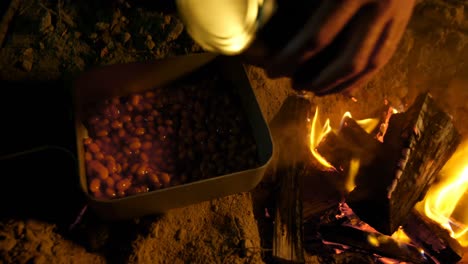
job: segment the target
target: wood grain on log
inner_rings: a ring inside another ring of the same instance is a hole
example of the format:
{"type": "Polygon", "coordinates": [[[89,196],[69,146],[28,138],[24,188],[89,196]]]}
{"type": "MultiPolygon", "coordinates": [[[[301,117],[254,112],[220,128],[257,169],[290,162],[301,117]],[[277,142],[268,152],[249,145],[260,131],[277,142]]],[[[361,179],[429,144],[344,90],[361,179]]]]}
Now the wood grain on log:
{"type": "Polygon", "coordinates": [[[302,216],[302,193],[299,179],[301,169],[297,168],[283,172],[281,181],[280,190],[276,202],[275,221],[274,225],[273,248],[273,256],[278,259],[296,263],[304,263],[303,235],[302,216]]]}
{"type": "Polygon", "coordinates": [[[356,214],[362,219],[380,232],[390,235],[400,226],[404,224],[416,203],[422,199],[437,174],[453,153],[460,142],[460,136],[453,124],[450,116],[438,107],[430,94],[421,94],[407,112],[392,115],[382,146],[377,152],[375,157],[370,164],[361,166],[355,181],[357,187],[351,192],[347,202],[356,214]]]}
{"type": "Polygon", "coordinates": [[[273,257],[278,260],[296,263],[304,263],[302,213],[302,187],[300,179],[301,174],[305,172],[304,162],[309,154],[307,147],[307,115],[311,109],[311,105],[309,101],[303,98],[295,96],[291,96],[286,99],[278,113],[272,121],[270,125],[274,142],[275,142],[274,176],[271,180],[277,182],[279,191],[275,194],[275,218],[273,234],[273,257]]]}

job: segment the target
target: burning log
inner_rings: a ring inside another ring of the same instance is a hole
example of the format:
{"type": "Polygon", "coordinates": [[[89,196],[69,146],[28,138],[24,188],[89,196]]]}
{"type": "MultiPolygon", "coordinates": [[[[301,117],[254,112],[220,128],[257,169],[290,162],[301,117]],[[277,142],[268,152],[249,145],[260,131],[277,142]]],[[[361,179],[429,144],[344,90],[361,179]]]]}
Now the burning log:
{"type": "Polygon", "coordinates": [[[336,168],[336,172],[330,174],[339,174],[339,176],[335,177],[335,184],[340,192],[343,194],[352,190],[354,183],[354,179],[349,178],[350,167],[353,160],[357,160],[362,166],[370,163],[374,160],[375,155],[381,147],[381,143],[369,134],[353,119],[349,117],[344,117],[342,121],[342,125],[340,129],[336,134],[332,132],[327,134],[317,147],[317,152],[336,168]]]}
{"type": "Polygon", "coordinates": [[[312,108],[311,103],[307,99],[296,96],[291,96],[286,99],[278,113],[272,121],[270,125],[276,148],[275,162],[276,166],[273,179],[279,187],[275,197],[276,205],[273,238],[273,256],[277,259],[295,262],[304,262],[303,235],[303,219],[320,213],[338,204],[340,199],[340,194],[326,173],[310,165],[313,161],[308,142],[309,138],[307,126],[307,117],[312,108]]]}
{"type": "Polygon", "coordinates": [[[413,243],[423,248],[432,256],[436,258],[439,262],[449,264],[456,263],[462,259],[463,255],[463,249],[459,242],[450,236],[449,232],[441,227],[438,223],[434,221],[414,210],[413,209],[404,227],[405,233],[410,237],[413,243]]]}
{"type": "Polygon", "coordinates": [[[426,255],[422,254],[420,250],[411,244],[402,243],[390,237],[379,233],[366,231],[345,225],[322,225],[319,229],[320,234],[325,241],[349,246],[363,250],[371,254],[377,254],[383,257],[388,257],[393,259],[397,259],[401,261],[407,261],[416,264],[420,264],[431,263],[426,255]]]}
{"type": "Polygon", "coordinates": [[[300,169],[285,171],[282,178],[279,192],[277,197],[276,204],[274,229],[273,244],[273,256],[279,259],[290,261],[296,263],[303,263],[304,261],[302,222],[302,197],[301,186],[299,183],[300,173],[300,169]]]}
{"type": "Polygon", "coordinates": [[[453,153],[460,142],[460,136],[453,124],[450,116],[438,108],[429,94],[424,94],[419,96],[407,112],[392,115],[382,145],[376,149],[375,156],[369,164],[363,164],[359,169],[355,182],[357,187],[350,194],[347,203],[360,218],[384,234],[392,234],[400,225],[404,224],[408,216],[417,202],[423,198],[428,188],[435,178],[437,174],[453,153]]]}

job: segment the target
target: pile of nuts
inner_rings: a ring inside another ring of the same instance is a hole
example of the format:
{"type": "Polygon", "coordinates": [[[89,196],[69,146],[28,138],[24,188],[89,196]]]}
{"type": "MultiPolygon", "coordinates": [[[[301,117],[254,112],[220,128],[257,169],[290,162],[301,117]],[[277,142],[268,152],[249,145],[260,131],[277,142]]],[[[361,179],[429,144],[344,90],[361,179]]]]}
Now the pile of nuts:
{"type": "Polygon", "coordinates": [[[242,109],[240,100],[232,90],[217,77],[195,83],[156,89],[140,94],[134,94],[130,96],[113,98],[88,108],[87,119],[84,123],[88,130],[89,137],[84,139],[86,168],[89,190],[96,198],[105,199],[118,198],[221,175],[253,168],[258,165],[258,156],[255,142],[246,116],[242,109]]]}

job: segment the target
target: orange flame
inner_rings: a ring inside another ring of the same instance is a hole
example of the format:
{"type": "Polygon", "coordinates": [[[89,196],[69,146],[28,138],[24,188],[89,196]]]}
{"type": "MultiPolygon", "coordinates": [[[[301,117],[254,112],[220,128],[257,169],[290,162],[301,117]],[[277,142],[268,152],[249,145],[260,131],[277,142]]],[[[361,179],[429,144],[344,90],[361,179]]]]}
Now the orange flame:
{"type": "Polygon", "coordinates": [[[330,121],[331,120],[327,119],[324,125],[320,126],[319,122],[318,121],[319,112],[318,111],[318,107],[317,107],[312,121],[312,125],[310,133],[309,143],[309,147],[313,156],[314,156],[316,160],[326,168],[329,169],[334,169],[334,168],[324,157],[319,154],[316,148],[324,137],[329,133],[333,130],[332,129],[330,125],[330,121]],[[318,133],[319,128],[321,127],[321,131],[322,132],[318,133]]]}
{"type": "Polygon", "coordinates": [[[461,203],[468,202],[468,196],[464,197],[468,189],[468,140],[459,146],[455,153],[445,165],[441,172],[443,178],[441,182],[431,187],[422,203],[418,204],[417,209],[449,231],[450,235],[459,241],[462,246],[468,246],[468,211],[461,207],[461,203]]]}
{"type": "MultiPolygon", "coordinates": [[[[319,118],[319,112],[317,107],[313,118],[312,123],[310,134],[310,143],[309,147],[312,154],[318,162],[324,166],[325,168],[335,170],[335,168],[322,156],[318,152],[316,148],[324,137],[329,133],[333,131],[332,127],[330,125],[330,120],[326,119],[325,123],[322,127],[318,120],[319,118]],[[317,132],[320,130],[320,133],[317,132]]],[[[350,161],[350,169],[348,175],[348,179],[345,186],[348,191],[352,191],[355,187],[354,180],[358,172],[360,164],[360,160],[355,158],[350,161]]],[[[369,134],[378,124],[378,119],[364,119],[362,120],[356,120],[357,124],[363,128],[369,134]]],[[[352,118],[351,112],[345,112],[340,123],[340,129],[343,124],[346,117],[352,118]]]]}
{"type": "Polygon", "coordinates": [[[404,230],[403,227],[400,226],[391,236],[391,237],[399,242],[406,243],[410,243],[411,241],[411,240],[404,230]]]}

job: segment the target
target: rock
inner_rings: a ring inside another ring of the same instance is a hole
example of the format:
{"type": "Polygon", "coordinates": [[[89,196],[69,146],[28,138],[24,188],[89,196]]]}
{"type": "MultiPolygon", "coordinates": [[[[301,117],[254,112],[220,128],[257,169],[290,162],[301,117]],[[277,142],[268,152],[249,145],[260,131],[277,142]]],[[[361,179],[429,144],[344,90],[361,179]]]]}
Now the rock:
{"type": "Polygon", "coordinates": [[[44,16],[43,16],[41,20],[40,25],[39,31],[42,33],[47,33],[52,32],[54,28],[52,24],[52,20],[50,12],[46,12],[44,16]]]}
{"type": "Polygon", "coordinates": [[[110,50],[111,50],[115,49],[115,45],[113,41],[111,41],[107,44],[107,48],[110,50]]]}
{"type": "Polygon", "coordinates": [[[97,39],[98,36],[97,33],[91,33],[89,36],[90,39],[93,40],[97,39]]]}
{"type": "Polygon", "coordinates": [[[212,204],[211,206],[211,210],[216,213],[219,211],[219,206],[216,204],[212,204]]]}
{"type": "Polygon", "coordinates": [[[48,263],[47,259],[44,255],[41,255],[34,257],[32,263],[37,264],[44,264],[48,263]]]}
{"type": "Polygon", "coordinates": [[[34,50],[31,48],[26,48],[28,49],[24,50],[23,54],[23,58],[31,59],[33,58],[33,54],[34,50]]]}
{"type": "Polygon", "coordinates": [[[74,32],[74,36],[77,40],[78,39],[81,37],[82,33],[77,31],[74,32]]]}
{"type": "Polygon", "coordinates": [[[18,236],[18,237],[23,234],[24,229],[25,225],[23,221],[18,221],[16,227],[16,236],[18,236]]]}
{"type": "Polygon", "coordinates": [[[468,45],[468,38],[463,34],[459,32],[453,31],[452,31],[447,34],[446,39],[446,48],[450,50],[457,53],[461,53],[464,48],[468,45]]]}
{"type": "Polygon", "coordinates": [[[109,23],[101,22],[97,22],[95,26],[96,28],[96,30],[100,31],[104,31],[109,29],[110,27],[109,23]]]}
{"type": "Polygon", "coordinates": [[[459,6],[451,8],[450,11],[450,12],[455,23],[459,24],[459,25],[464,23],[466,21],[465,14],[464,6],[463,5],[459,5],[459,6]]]}
{"type": "Polygon", "coordinates": [[[121,26],[119,24],[115,24],[117,25],[113,26],[111,31],[112,35],[119,35],[121,32],[121,26]]]}
{"type": "Polygon", "coordinates": [[[37,236],[36,231],[35,233],[32,229],[28,228],[27,228],[25,233],[25,237],[26,241],[30,242],[37,241],[37,236]]]}
{"type": "Polygon", "coordinates": [[[187,233],[185,229],[180,229],[178,230],[177,230],[174,238],[178,241],[183,240],[187,239],[186,238],[187,233]]]}
{"type": "Polygon", "coordinates": [[[153,50],[155,46],[155,43],[152,41],[147,41],[146,44],[149,50],[153,50]]]}
{"type": "Polygon", "coordinates": [[[120,9],[116,9],[113,14],[113,19],[117,20],[122,16],[121,13],[120,9]]]}
{"type": "Polygon", "coordinates": [[[155,44],[152,40],[152,39],[151,35],[147,35],[147,40],[146,38],[145,44],[149,50],[153,50],[154,49],[156,45],[155,44]]]}
{"type": "Polygon", "coordinates": [[[171,20],[172,19],[170,15],[165,15],[163,18],[163,22],[161,24],[161,29],[164,30],[165,30],[165,29],[169,24],[170,26],[171,20]]]}
{"type": "Polygon", "coordinates": [[[0,233],[0,252],[3,251],[8,252],[10,251],[16,246],[17,240],[12,237],[9,233],[0,233]]]}
{"type": "Polygon", "coordinates": [[[69,27],[74,28],[77,26],[75,22],[73,21],[72,17],[68,14],[62,9],[60,11],[60,16],[63,22],[69,26],[69,27]]]}
{"type": "Polygon", "coordinates": [[[166,15],[164,16],[164,20],[163,24],[167,25],[170,24],[171,20],[171,16],[170,15],[166,15]]]}
{"type": "Polygon", "coordinates": [[[108,48],[106,47],[104,47],[100,52],[100,57],[102,58],[106,56],[109,52],[108,48]]]}
{"type": "Polygon", "coordinates": [[[22,67],[25,71],[30,72],[32,68],[33,60],[33,49],[31,48],[27,48],[23,53],[21,65],[22,67]]]}
{"type": "Polygon", "coordinates": [[[124,44],[128,42],[130,40],[131,36],[131,34],[127,32],[126,31],[123,35],[123,42],[124,44]]]}
{"type": "Polygon", "coordinates": [[[101,38],[103,42],[103,43],[107,45],[108,44],[112,41],[112,38],[109,32],[108,31],[104,31],[101,37],[101,38]]]}
{"type": "Polygon", "coordinates": [[[184,29],[184,25],[178,19],[177,21],[171,30],[168,34],[166,41],[171,41],[175,40],[180,36],[184,29]]]}
{"type": "Polygon", "coordinates": [[[253,255],[253,250],[254,246],[252,240],[248,239],[242,239],[240,242],[240,249],[241,247],[240,256],[243,257],[249,257],[253,255]]]}
{"type": "Polygon", "coordinates": [[[53,240],[49,239],[42,239],[44,240],[40,241],[39,246],[37,248],[41,253],[47,255],[51,255],[52,253],[52,249],[54,245],[54,244],[53,240]]]}

